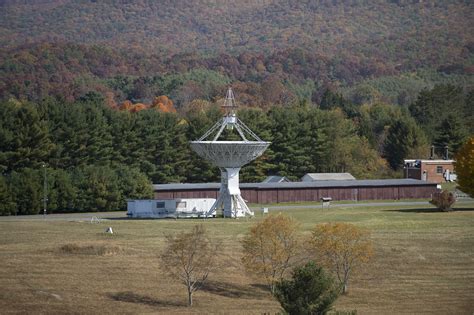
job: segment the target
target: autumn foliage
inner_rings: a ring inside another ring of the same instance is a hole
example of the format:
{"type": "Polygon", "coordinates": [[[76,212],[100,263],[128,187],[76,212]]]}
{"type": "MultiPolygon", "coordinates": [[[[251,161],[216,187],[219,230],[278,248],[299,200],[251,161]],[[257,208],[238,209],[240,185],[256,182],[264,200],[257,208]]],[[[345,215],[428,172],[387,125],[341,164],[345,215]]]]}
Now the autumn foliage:
{"type": "Polygon", "coordinates": [[[154,108],[162,112],[176,112],[176,110],[172,101],[167,96],[163,95],[162,96],[156,97],[153,101],[151,107],[152,108],[154,108]]]}
{"type": "Polygon", "coordinates": [[[297,257],[301,254],[300,245],[297,234],[298,223],[290,217],[280,214],[267,216],[264,220],[254,225],[247,234],[242,241],[243,251],[242,262],[248,272],[256,274],[265,280],[269,286],[272,292],[274,292],[276,282],[282,279],[285,274],[297,261],[297,257]]]}
{"type": "Polygon", "coordinates": [[[432,199],[430,203],[436,206],[439,210],[444,211],[448,211],[452,210],[452,205],[455,203],[456,199],[453,193],[449,191],[445,190],[441,191],[440,191],[433,194],[432,199]]]}
{"type": "Polygon", "coordinates": [[[458,181],[459,189],[464,192],[468,194],[472,197],[474,197],[474,136],[472,136],[459,150],[455,157],[455,170],[458,177],[458,181]]]}
{"type": "Polygon", "coordinates": [[[334,272],[338,279],[343,289],[343,293],[347,292],[350,275],[359,267],[363,264],[368,262],[373,254],[372,242],[369,233],[352,224],[344,223],[327,223],[318,225],[313,229],[310,241],[310,250],[315,255],[316,261],[334,272]]]}
{"type": "Polygon", "coordinates": [[[161,112],[170,113],[176,113],[176,110],[174,106],[172,101],[167,96],[163,95],[155,98],[150,106],[144,103],[133,103],[129,100],[125,100],[125,101],[121,103],[118,109],[122,111],[128,111],[133,113],[149,109],[153,109],[157,110],[161,112]]]}

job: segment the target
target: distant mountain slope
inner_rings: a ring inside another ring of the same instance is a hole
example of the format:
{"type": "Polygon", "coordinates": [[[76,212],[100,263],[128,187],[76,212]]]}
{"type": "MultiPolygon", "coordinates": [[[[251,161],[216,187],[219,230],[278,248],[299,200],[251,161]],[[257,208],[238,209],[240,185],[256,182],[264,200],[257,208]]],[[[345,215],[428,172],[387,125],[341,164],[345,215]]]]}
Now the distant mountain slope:
{"type": "Polygon", "coordinates": [[[372,59],[374,63],[391,63],[394,67],[415,68],[424,65],[441,65],[447,63],[468,63],[469,49],[474,49],[474,6],[471,1],[417,1],[347,0],[333,1],[241,0],[175,1],[171,0],[153,1],[89,1],[83,0],[19,1],[5,0],[0,2],[0,45],[6,46],[39,41],[62,41],[78,43],[105,43],[116,47],[154,51],[185,52],[197,51],[208,54],[223,52],[234,53],[250,50],[269,53],[275,50],[297,47],[303,47],[320,54],[349,58],[354,55],[372,59]]]}

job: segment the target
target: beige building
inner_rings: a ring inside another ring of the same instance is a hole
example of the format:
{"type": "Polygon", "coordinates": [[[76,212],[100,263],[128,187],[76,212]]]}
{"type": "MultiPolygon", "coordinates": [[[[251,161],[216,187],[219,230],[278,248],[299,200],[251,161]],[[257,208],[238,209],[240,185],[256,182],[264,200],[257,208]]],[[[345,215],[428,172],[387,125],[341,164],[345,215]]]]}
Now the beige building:
{"type": "Polygon", "coordinates": [[[301,181],[306,182],[319,181],[340,180],[355,180],[356,178],[349,173],[306,173],[301,179],[301,181]]]}

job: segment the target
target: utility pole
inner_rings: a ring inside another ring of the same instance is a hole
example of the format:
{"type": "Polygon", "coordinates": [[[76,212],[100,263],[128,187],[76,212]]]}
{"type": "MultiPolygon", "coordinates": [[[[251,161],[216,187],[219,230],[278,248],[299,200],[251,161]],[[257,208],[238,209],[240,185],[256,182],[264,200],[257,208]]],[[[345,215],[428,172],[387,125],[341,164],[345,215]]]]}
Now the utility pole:
{"type": "Polygon", "coordinates": [[[43,194],[43,213],[44,217],[46,216],[47,212],[47,179],[46,168],[46,164],[43,163],[42,168],[43,166],[44,173],[44,177],[43,194]]]}

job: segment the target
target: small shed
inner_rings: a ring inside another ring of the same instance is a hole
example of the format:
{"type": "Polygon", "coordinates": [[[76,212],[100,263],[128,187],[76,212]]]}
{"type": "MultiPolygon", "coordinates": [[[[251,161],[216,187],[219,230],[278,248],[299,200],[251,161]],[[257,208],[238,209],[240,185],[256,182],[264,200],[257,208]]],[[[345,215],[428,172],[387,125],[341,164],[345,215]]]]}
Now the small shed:
{"type": "Polygon", "coordinates": [[[318,181],[347,180],[355,180],[356,178],[349,173],[306,173],[301,179],[301,181],[306,182],[318,181]]]}
{"type": "Polygon", "coordinates": [[[215,217],[215,211],[212,213],[208,213],[211,208],[216,201],[214,198],[177,198],[173,199],[163,199],[141,200],[127,200],[127,216],[134,218],[190,218],[211,217],[215,217]]]}

